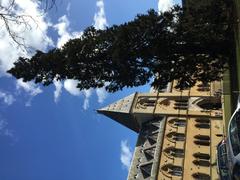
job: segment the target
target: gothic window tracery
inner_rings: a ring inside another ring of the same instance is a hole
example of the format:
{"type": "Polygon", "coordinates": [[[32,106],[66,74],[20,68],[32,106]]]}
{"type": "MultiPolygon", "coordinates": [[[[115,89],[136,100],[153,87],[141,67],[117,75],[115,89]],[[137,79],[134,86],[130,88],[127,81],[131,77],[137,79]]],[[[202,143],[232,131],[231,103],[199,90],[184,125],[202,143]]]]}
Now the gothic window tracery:
{"type": "Polygon", "coordinates": [[[195,138],[194,142],[196,145],[209,146],[210,144],[210,137],[205,135],[196,135],[195,137],[194,135],[194,140],[195,138]]]}
{"type": "Polygon", "coordinates": [[[175,118],[170,120],[169,119],[168,123],[170,126],[175,127],[185,127],[186,125],[186,119],[183,119],[175,118]]]}
{"type": "Polygon", "coordinates": [[[155,97],[139,97],[137,103],[137,108],[146,109],[148,107],[154,107],[156,103],[156,99],[157,100],[155,97]]]}
{"type": "Polygon", "coordinates": [[[183,158],[184,156],[184,150],[182,149],[176,148],[172,146],[170,147],[169,147],[165,149],[164,148],[164,152],[167,156],[174,157],[183,158]]]}
{"type": "Polygon", "coordinates": [[[197,180],[211,180],[211,178],[208,174],[202,173],[198,173],[200,172],[192,174],[192,177],[197,180]]]}
{"type": "Polygon", "coordinates": [[[196,121],[195,127],[202,129],[209,129],[210,127],[210,120],[206,118],[200,118],[202,119],[198,119],[194,120],[196,121]]]}
{"type": "Polygon", "coordinates": [[[182,176],[183,172],[183,170],[181,166],[177,166],[172,164],[165,164],[167,165],[163,165],[161,169],[164,173],[172,176],[182,176]]]}
{"type": "Polygon", "coordinates": [[[170,140],[172,142],[180,141],[184,141],[185,139],[185,134],[181,133],[173,132],[171,132],[166,135],[169,141],[170,140]]]}
{"type": "Polygon", "coordinates": [[[199,102],[196,104],[201,108],[207,110],[218,110],[222,108],[221,100],[219,99],[212,99],[206,98],[204,99],[203,99],[199,102]]]}
{"type": "Polygon", "coordinates": [[[205,153],[203,153],[197,152],[199,153],[194,153],[193,156],[198,159],[210,160],[210,155],[205,153]]]}

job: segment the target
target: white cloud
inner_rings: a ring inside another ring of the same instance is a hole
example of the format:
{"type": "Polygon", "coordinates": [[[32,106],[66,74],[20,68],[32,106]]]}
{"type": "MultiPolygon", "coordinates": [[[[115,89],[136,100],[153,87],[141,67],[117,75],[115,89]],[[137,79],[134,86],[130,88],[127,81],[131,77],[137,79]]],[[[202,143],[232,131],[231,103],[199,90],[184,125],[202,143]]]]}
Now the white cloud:
{"type": "Polygon", "coordinates": [[[79,37],[82,35],[82,32],[71,32],[70,28],[69,27],[70,23],[68,18],[65,14],[64,16],[60,17],[58,20],[59,23],[55,24],[53,27],[57,30],[59,37],[57,43],[57,47],[60,48],[69,40],[72,39],[79,37]]]}
{"type": "Polygon", "coordinates": [[[25,104],[27,106],[31,106],[31,102],[33,98],[34,97],[43,92],[40,87],[35,84],[36,83],[30,82],[24,82],[22,81],[24,80],[21,79],[17,80],[16,86],[17,90],[23,90],[30,95],[29,99],[28,100],[25,104]]]}
{"type": "Polygon", "coordinates": [[[24,82],[22,81],[24,80],[20,79],[18,80],[17,81],[17,87],[18,91],[20,89],[22,89],[27,92],[32,96],[35,96],[41,93],[42,93],[42,92],[41,88],[36,85],[35,83],[31,82],[24,82]]]}
{"type": "Polygon", "coordinates": [[[64,87],[66,90],[67,91],[72,95],[76,96],[80,96],[81,95],[81,91],[77,88],[78,81],[76,80],[75,80],[68,79],[64,81],[64,87]]]}
{"type": "Polygon", "coordinates": [[[107,25],[108,27],[107,20],[105,14],[104,5],[104,1],[102,0],[98,0],[96,3],[96,5],[98,9],[99,10],[95,13],[94,18],[94,27],[97,29],[104,29],[107,25]]]}
{"type": "Polygon", "coordinates": [[[128,144],[128,141],[127,140],[123,140],[122,142],[121,140],[121,152],[120,159],[123,166],[128,169],[130,168],[132,156],[133,155],[130,148],[128,144]]]}
{"type": "Polygon", "coordinates": [[[56,104],[59,100],[60,96],[62,92],[62,86],[63,86],[61,82],[59,81],[54,80],[55,91],[54,92],[54,100],[56,104]]]}
{"type": "Polygon", "coordinates": [[[83,90],[83,93],[85,97],[83,105],[83,109],[86,110],[89,108],[89,99],[92,94],[92,89],[87,89],[89,90],[83,90]]]}
{"type": "Polygon", "coordinates": [[[96,93],[98,97],[98,101],[99,103],[103,103],[103,102],[106,98],[107,97],[107,93],[104,87],[102,88],[100,88],[96,89],[96,93]]]}
{"type": "Polygon", "coordinates": [[[70,13],[71,5],[71,4],[72,3],[68,2],[66,10],[69,16],[70,13]]]}
{"type": "Polygon", "coordinates": [[[10,95],[12,94],[6,92],[0,91],[0,100],[1,98],[6,105],[11,105],[15,100],[16,99],[12,96],[14,95],[10,95]]]}
{"type": "Polygon", "coordinates": [[[163,12],[169,10],[173,5],[173,0],[159,0],[158,3],[158,10],[159,12],[163,12]]]}
{"type": "MultiPolygon", "coordinates": [[[[66,15],[64,15],[58,19],[59,24],[54,25],[54,28],[58,31],[59,39],[58,37],[57,47],[60,48],[69,40],[72,39],[79,37],[82,35],[82,32],[71,32],[71,31],[70,27],[69,29],[70,23],[66,15]]],[[[92,93],[92,90],[85,90],[81,91],[76,87],[79,81],[75,80],[68,79],[64,81],[64,85],[63,85],[66,91],[67,91],[72,95],[76,96],[80,96],[82,95],[84,96],[83,109],[86,110],[89,108],[89,99],[92,93]]],[[[54,83],[56,88],[55,93],[54,91],[55,102],[58,102],[55,100],[60,99],[59,98],[61,91],[60,84],[58,84],[54,83]]],[[[68,13],[69,13],[70,7],[70,3],[67,8],[68,13]]]]}
{"type": "MultiPolygon", "coordinates": [[[[58,23],[53,26],[57,31],[59,36],[57,44],[57,47],[60,48],[70,39],[73,39],[81,36],[83,32],[71,32],[70,26],[70,22],[67,16],[65,15],[58,19],[58,23]]],[[[89,99],[92,94],[93,90],[92,89],[86,90],[81,91],[76,87],[78,82],[77,80],[71,80],[69,79],[64,81],[64,85],[65,90],[69,92],[70,94],[75,96],[79,96],[83,95],[84,96],[83,109],[86,109],[85,110],[89,108],[89,99]]],[[[98,10],[95,14],[94,17],[94,27],[98,29],[104,29],[107,25],[107,21],[105,15],[104,7],[104,3],[102,0],[98,0],[96,3],[98,10]]],[[[96,89],[96,93],[98,97],[98,102],[101,103],[106,99],[107,94],[104,88],[99,88],[101,89],[96,89]]],[[[56,89],[54,93],[55,101],[55,103],[57,99],[59,99],[61,91],[60,90],[60,86],[57,86],[54,82],[56,89]]],[[[70,4],[68,4],[67,9],[68,14],[70,9],[70,4]]]]}
{"type": "MultiPolygon", "coordinates": [[[[65,15],[58,19],[58,23],[53,26],[58,33],[59,37],[57,41],[57,47],[60,48],[69,40],[72,39],[79,37],[82,35],[82,32],[71,32],[70,26],[70,22],[67,16],[65,15]]],[[[71,95],[78,96],[79,96],[83,93],[76,87],[78,82],[77,80],[73,80],[67,79],[69,80],[65,80],[63,85],[66,91],[68,91],[71,95]]],[[[58,81],[54,81],[55,88],[56,88],[54,92],[54,101],[57,103],[60,97],[62,90],[62,83],[58,81]]],[[[84,108],[87,108],[89,103],[87,98],[84,102],[84,108]]],[[[68,13],[69,15],[71,5],[69,2],[66,9],[68,13]]]]}
{"type": "MultiPolygon", "coordinates": [[[[17,38],[18,41],[31,49],[38,49],[44,51],[50,45],[52,45],[52,41],[47,35],[47,30],[50,24],[46,20],[46,14],[44,14],[42,10],[40,10],[38,1],[32,0],[15,0],[15,7],[10,9],[10,13],[20,15],[24,14],[27,25],[23,24],[19,24],[12,22],[9,23],[12,33],[16,35],[21,38],[17,38]]],[[[19,48],[19,46],[13,41],[8,32],[4,23],[3,19],[0,19],[0,40],[1,38],[0,45],[0,76],[7,76],[6,70],[10,69],[13,65],[13,62],[16,61],[19,56],[31,56],[33,52],[28,49],[23,47],[19,48]]],[[[1,5],[7,5],[11,0],[4,0],[6,1],[1,1],[1,5]]],[[[0,13],[6,13],[2,8],[0,13]]]]}
{"type": "Polygon", "coordinates": [[[64,81],[64,86],[65,90],[69,92],[71,95],[78,96],[84,96],[83,109],[86,110],[89,108],[89,98],[91,97],[93,89],[84,90],[80,91],[79,88],[77,88],[78,81],[77,80],[73,80],[69,79],[64,81]]]}
{"type": "Polygon", "coordinates": [[[4,136],[9,138],[14,142],[11,142],[11,144],[14,143],[18,140],[17,136],[16,136],[14,131],[13,130],[8,128],[8,121],[7,123],[6,119],[2,118],[1,113],[0,116],[0,136],[4,136]]]}
{"type": "MultiPolygon", "coordinates": [[[[39,1],[31,0],[15,0],[15,4],[14,8],[9,9],[9,13],[20,15],[25,15],[25,20],[27,24],[21,23],[9,22],[10,29],[12,33],[16,35],[18,42],[25,45],[19,47],[13,40],[10,36],[8,32],[4,23],[3,19],[0,19],[0,72],[0,77],[7,77],[11,76],[5,72],[13,67],[13,63],[17,60],[19,56],[31,57],[36,49],[43,51],[45,51],[48,47],[53,45],[52,40],[48,37],[47,32],[50,25],[46,17],[46,15],[40,8],[39,1]]],[[[42,90],[32,83],[24,83],[20,80],[18,80],[16,85],[17,89],[22,89],[31,95],[26,105],[29,106],[33,97],[42,92],[42,90]]],[[[1,6],[7,7],[12,0],[5,0],[0,2],[1,6]]],[[[4,101],[10,103],[14,102],[12,96],[7,96],[8,98],[5,97],[4,101]]],[[[5,11],[4,8],[1,8],[1,13],[6,13],[6,9],[5,11]]]]}

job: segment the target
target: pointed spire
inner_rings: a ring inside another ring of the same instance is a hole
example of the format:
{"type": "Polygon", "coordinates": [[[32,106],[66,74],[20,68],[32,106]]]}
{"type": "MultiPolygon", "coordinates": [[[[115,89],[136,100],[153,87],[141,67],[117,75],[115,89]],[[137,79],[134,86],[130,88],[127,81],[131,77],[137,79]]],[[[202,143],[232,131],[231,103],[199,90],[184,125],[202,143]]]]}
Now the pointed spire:
{"type": "Polygon", "coordinates": [[[132,107],[137,93],[134,93],[109,105],[103,108],[97,110],[97,112],[103,114],[108,117],[129,128],[137,132],[139,132],[139,125],[136,120],[131,113],[132,107]]]}
{"type": "Polygon", "coordinates": [[[131,109],[134,99],[136,93],[134,93],[130,95],[111,104],[107,106],[97,110],[100,114],[101,113],[105,111],[116,112],[126,113],[130,113],[131,109]]]}

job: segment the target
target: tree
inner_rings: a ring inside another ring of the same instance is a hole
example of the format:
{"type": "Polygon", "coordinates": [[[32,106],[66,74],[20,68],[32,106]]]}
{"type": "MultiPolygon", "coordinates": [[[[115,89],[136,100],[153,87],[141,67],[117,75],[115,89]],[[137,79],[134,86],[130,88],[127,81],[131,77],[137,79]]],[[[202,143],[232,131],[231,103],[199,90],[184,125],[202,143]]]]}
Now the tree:
{"type": "Polygon", "coordinates": [[[87,28],[81,37],[76,39],[70,40],[61,48],[57,49],[53,49],[46,53],[38,51],[31,59],[21,57],[14,63],[15,67],[7,71],[17,78],[23,78],[23,81],[29,81],[33,80],[44,85],[49,85],[55,80],[75,79],[79,81],[78,86],[79,89],[85,89],[101,87],[105,86],[107,91],[112,92],[122,89],[124,87],[131,87],[145,84],[154,78],[152,85],[156,88],[161,89],[169,82],[173,80],[178,80],[177,88],[183,89],[192,86],[198,81],[205,83],[220,79],[232,54],[233,44],[233,32],[229,14],[229,6],[225,1],[213,0],[210,4],[202,6],[196,9],[188,8],[187,12],[178,6],[174,6],[171,10],[159,14],[153,10],[149,10],[146,15],[137,15],[134,20],[120,25],[115,25],[104,30],[97,30],[93,27],[87,28]]]}

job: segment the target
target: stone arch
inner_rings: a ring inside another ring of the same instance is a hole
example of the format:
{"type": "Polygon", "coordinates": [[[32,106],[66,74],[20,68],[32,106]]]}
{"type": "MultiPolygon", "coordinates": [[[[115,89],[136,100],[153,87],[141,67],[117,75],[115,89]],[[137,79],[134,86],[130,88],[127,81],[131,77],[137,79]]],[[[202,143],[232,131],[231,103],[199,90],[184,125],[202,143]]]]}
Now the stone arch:
{"type": "Polygon", "coordinates": [[[193,174],[192,173],[192,177],[197,180],[211,180],[211,179],[210,175],[204,173],[200,173],[198,172],[193,174]]]}
{"type": "Polygon", "coordinates": [[[180,141],[185,141],[185,134],[181,133],[173,132],[171,132],[166,135],[169,141],[173,142],[180,141]]]}
{"type": "Polygon", "coordinates": [[[202,140],[196,140],[193,142],[197,145],[206,146],[210,146],[210,141],[202,140]]]}
{"type": "Polygon", "coordinates": [[[167,165],[163,165],[161,168],[162,171],[166,174],[172,176],[182,176],[183,172],[183,168],[181,166],[177,166],[172,164],[165,164],[167,165]]]}
{"type": "Polygon", "coordinates": [[[172,146],[170,147],[166,147],[168,148],[164,149],[164,152],[166,156],[174,158],[173,157],[183,158],[184,156],[184,150],[182,149],[176,148],[172,146]]]}
{"type": "Polygon", "coordinates": [[[198,118],[194,120],[198,123],[210,123],[210,119],[208,118],[198,118]]]}
{"type": "Polygon", "coordinates": [[[198,105],[201,109],[210,110],[218,110],[222,108],[221,100],[219,99],[207,98],[203,98],[205,99],[201,99],[198,103],[197,101],[197,107],[198,105]]]}
{"type": "Polygon", "coordinates": [[[157,98],[155,97],[139,97],[137,101],[137,108],[146,109],[148,107],[153,107],[157,104],[156,103],[157,98]]]}
{"type": "Polygon", "coordinates": [[[210,155],[205,153],[203,153],[197,152],[199,153],[194,153],[193,156],[198,159],[209,160],[210,160],[210,155]]]}
{"type": "Polygon", "coordinates": [[[194,160],[193,163],[198,166],[209,167],[210,165],[210,164],[209,160],[203,160],[199,159],[201,160],[194,160]]]}
{"type": "Polygon", "coordinates": [[[210,140],[210,136],[206,135],[202,135],[198,134],[200,135],[195,135],[194,138],[200,140],[205,140],[209,141],[210,140]]]}
{"type": "Polygon", "coordinates": [[[173,127],[185,127],[187,122],[186,123],[186,119],[178,118],[172,118],[174,119],[170,119],[168,122],[169,125],[173,127]]]}
{"type": "Polygon", "coordinates": [[[210,129],[210,124],[204,123],[199,123],[195,124],[196,129],[197,128],[206,129],[210,129]]]}

